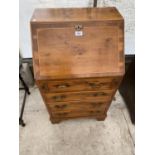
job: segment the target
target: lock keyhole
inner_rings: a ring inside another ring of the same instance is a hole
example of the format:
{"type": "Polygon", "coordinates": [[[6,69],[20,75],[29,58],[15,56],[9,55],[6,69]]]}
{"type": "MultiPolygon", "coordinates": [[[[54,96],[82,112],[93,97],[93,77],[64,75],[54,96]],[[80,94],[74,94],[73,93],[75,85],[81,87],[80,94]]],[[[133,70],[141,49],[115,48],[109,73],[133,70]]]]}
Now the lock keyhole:
{"type": "Polygon", "coordinates": [[[77,24],[79,25],[75,25],[75,27],[76,31],[80,31],[83,27],[84,26],[77,24]]]}

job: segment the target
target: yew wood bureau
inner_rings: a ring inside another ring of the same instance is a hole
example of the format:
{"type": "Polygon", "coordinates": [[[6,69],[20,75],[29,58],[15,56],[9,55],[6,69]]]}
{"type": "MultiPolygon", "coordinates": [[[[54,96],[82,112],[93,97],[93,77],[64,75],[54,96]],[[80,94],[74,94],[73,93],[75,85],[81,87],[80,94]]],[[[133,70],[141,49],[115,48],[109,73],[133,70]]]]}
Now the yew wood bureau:
{"type": "Polygon", "coordinates": [[[108,7],[106,8],[81,8],[47,9],[37,9],[35,10],[31,20],[31,32],[32,40],[33,60],[34,74],[36,82],[49,113],[51,122],[56,123],[66,119],[82,117],[90,117],[95,118],[98,120],[104,120],[106,116],[107,111],[124,74],[124,22],[123,18],[115,7],[108,7]]]}

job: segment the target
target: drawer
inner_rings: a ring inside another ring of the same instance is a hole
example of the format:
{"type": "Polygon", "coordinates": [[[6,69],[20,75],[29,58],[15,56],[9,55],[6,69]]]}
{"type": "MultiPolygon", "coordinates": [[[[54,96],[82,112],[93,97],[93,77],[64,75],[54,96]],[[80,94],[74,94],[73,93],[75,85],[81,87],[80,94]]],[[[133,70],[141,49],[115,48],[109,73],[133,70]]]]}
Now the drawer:
{"type": "Polygon", "coordinates": [[[85,117],[96,116],[100,116],[104,114],[105,113],[105,109],[103,110],[95,110],[81,111],[75,111],[61,112],[52,112],[52,117],[59,118],[68,118],[81,117],[85,117]]]}
{"type": "Polygon", "coordinates": [[[61,111],[66,112],[72,110],[79,110],[77,111],[86,110],[95,110],[93,109],[97,110],[104,109],[106,107],[107,103],[108,102],[98,101],[73,101],[71,102],[56,102],[49,104],[49,108],[50,107],[52,112],[59,112],[57,111],[63,112],[61,111]]]}
{"type": "Polygon", "coordinates": [[[86,79],[76,79],[72,80],[54,81],[41,81],[37,83],[42,91],[43,92],[60,92],[77,91],[89,91],[96,90],[111,89],[115,88],[119,84],[120,78],[121,77],[104,77],[106,78],[102,78],[86,79]]]}
{"type": "Polygon", "coordinates": [[[113,90],[106,90],[102,91],[90,91],[78,92],[74,92],[58,93],[45,93],[44,95],[46,99],[47,103],[58,102],[72,101],[76,101],[91,100],[97,100],[102,99],[100,100],[106,101],[110,99],[113,92],[113,90]]]}

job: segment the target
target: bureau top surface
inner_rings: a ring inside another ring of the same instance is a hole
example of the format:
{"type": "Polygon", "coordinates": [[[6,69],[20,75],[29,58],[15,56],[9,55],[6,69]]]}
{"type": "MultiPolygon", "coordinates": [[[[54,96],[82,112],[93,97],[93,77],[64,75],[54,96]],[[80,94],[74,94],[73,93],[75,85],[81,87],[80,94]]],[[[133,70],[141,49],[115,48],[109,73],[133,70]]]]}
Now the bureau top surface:
{"type": "Polygon", "coordinates": [[[33,57],[33,62],[35,79],[56,79],[79,78],[99,77],[108,76],[122,76],[124,73],[124,24],[123,19],[115,8],[84,8],[82,9],[37,9],[34,14],[32,18],[33,22],[31,24],[32,41],[33,57]],[[39,23],[35,24],[33,23],[39,21],[39,23]],[[94,22],[86,22],[89,20],[94,22]],[[98,20],[102,20],[102,22],[98,22],[98,20]]]}
{"type": "Polygon", "coordinates": [[[34,13],[31,20],[33,22],[62,22],[66,21],[70,22],[75,21],[94,21],[111,20],[121,20],[122,18],[121,14],[118,11],[115,7],[108,7],[104,8],[55,8],[43,8],[35,9],[34,13]]]}

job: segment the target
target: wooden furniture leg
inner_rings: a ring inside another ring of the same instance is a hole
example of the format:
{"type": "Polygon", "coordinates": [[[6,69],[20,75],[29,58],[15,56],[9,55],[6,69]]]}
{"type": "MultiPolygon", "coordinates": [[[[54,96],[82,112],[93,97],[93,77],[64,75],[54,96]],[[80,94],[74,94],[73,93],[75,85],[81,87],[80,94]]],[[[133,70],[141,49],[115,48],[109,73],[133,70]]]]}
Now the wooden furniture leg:
{"type": "Polygon", "coordinates": [[[107,116],[107,114],[106,114],[102,116],[98,116],[96,119],[99,121],[104,121],[107,116]]]}
{"type": "Polygon", "coordinates": [[[61,120],[56,118],[51,118],[50,116],[50,120],[52,124],[57,124],[61,122],[61,120]]]}

